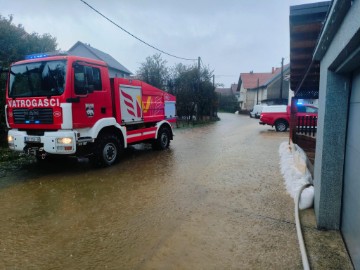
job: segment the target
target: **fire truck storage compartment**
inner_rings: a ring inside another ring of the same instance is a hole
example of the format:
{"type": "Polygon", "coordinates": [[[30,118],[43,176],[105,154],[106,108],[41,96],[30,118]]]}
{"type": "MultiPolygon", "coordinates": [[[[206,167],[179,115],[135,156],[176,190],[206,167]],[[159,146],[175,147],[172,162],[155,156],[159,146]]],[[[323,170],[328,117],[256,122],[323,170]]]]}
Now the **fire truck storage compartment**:
{"type": "Polygon", "coordinates": [[[165,118],[168,119],[175,118],[176,116],[176,104],[175,106],[176,102],[174,101],[165,101],[165,118]]]}
{"type": "Polygon", "coordinates": [[[120,84],[119,86],[119,90],[121,114],[121,122],[125,124],[142,122],[143,118],[142,105],[142,94],[141,87],[137,86],[133,86],[120,84]]]}

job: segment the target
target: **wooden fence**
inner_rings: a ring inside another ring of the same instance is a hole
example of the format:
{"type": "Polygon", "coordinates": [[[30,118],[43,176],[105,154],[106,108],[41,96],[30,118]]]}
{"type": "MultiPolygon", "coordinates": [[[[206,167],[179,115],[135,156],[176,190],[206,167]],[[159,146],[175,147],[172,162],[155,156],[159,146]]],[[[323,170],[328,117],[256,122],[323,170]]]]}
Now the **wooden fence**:
{"type": "Polygon", "coordinates": [[[296,134],[300,134],[314,137],[316,136],[317,126],[317,116],[298,116],[297,119],[296,130],[296,134]]]}
{"type": "Polygon", "coordinates": [[[314,164],[315,160],[316,139],[317,125],[317,116],[297,116],[297,111],[296,104],[293,99],[291,106],[295,107],[291,109],[290,122],[290,140],[300,146],[305,152],[311,163],[314,164]]]}

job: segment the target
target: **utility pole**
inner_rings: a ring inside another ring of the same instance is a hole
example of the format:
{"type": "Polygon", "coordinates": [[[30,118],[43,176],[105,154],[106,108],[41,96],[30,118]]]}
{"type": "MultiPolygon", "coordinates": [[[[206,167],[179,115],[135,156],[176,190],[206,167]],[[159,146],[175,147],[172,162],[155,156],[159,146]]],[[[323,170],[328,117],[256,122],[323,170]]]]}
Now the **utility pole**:
{"type": "Polygon", "coordinates": [[[283,84],[283,68],[284,58],[282,58],[281,65],[281,75],[280,90],[280,100],[281,104],[283,103],[282,100],[283,84]]]}
{"type": "Polygon", "coordinates": [[[256,105],[260,103],[258,101],[259,99],[258,95],[259,93],[259,77],[257,80],[257,96],[256,105]]]}
{"type": "MultiPolygon", "coordinates": [[[[211,118],[214,117],[214,105],[212,102],[211,106],[211,110],[210,115],[211,113],[211,118]]],[[[213,74],[212,78],[213,76],[213,86],[215,92],[215,75],[213,74]]]]}
{"type": "Polygon", "coordinates": [[[198,57],[198,90],[199,92],[200,84],[200,63],[201,59],[202,58],[198,57]]]}
{"type": "Polygon", "coordinates": [[[200,91],[200,63],[201,59],[199,55],[198,60],[198,75],[197,92],[198,92],[196,96],[197,96],[196,109],[196,117],[197,115],[196,119],[198,122],[199,118],[199,107],[200,91]]]}

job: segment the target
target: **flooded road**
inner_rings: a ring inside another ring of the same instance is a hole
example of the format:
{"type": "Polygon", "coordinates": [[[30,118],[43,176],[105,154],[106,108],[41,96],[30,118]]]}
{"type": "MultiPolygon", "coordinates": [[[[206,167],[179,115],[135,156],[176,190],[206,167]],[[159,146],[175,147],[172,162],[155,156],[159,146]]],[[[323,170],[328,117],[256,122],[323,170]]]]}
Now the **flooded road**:
{"type": "Polygon", "coordinates": [[[66,163],[42,167],[35,163],[4,173],[0,179],[0,269],[228,269],[301,268],[293,215],[293,201],[286,193],[279,170],[278,148],[280,143],[288,138],[288,133],[279,133],[259,125],[258,121],[243,115],[219,114],[221,121],[202,127],[175,130],[176,137],[171,143],[169,150],[157,152],[143,146],[130,150],[118,165],[103,169],[92,169],[87,162],[70,161],[66,163]]]}

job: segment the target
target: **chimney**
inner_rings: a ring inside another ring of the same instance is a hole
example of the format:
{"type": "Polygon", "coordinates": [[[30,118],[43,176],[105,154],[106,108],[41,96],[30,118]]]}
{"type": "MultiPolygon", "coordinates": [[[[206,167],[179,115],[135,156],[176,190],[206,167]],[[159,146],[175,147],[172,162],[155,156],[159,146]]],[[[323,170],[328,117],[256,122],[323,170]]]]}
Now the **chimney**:
{"type": "Polygon", "coordinates": [[[272,66],[272,74],[274,74],[275,70],[274,66],[273,68],[272,66]]]}

